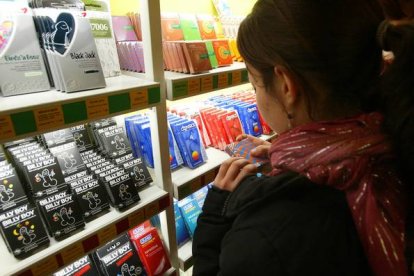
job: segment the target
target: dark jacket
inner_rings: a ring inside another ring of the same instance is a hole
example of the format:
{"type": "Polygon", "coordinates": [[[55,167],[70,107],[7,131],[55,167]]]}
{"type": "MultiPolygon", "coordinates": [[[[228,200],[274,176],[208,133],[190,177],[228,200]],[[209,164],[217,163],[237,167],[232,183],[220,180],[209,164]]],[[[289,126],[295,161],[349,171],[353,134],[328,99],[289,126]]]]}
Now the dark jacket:
{"type": "Polygon", "coordinates": [[[251,176],[242,181],[237,189],[232,193],[215,188],[210,189],[203,207],[203,212],[199,217],[193,243],[193,256],[194,260],[193,275],[296,275],[300,276],[317,275],[337,276],[342,275],[371,275],[344,194],[331,188],[314,184],[304,177],[294,173],[286,173],[275,177],[261,176],[251,176]]]}

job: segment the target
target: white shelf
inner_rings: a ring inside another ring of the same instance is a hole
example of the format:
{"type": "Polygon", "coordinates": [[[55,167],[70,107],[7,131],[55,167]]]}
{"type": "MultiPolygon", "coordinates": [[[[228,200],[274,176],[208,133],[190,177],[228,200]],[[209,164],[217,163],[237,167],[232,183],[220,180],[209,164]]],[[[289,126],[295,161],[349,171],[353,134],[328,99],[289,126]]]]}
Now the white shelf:
{"type": "Polygon", "coordinates": [[[186,271],[193,266],[192,249],[192,241],[190,240],[179,248],[178,251],[179,262],[180,268],[181,270],[186,271]]]}
{"type": "Polygon", "coordinates": [[[185,80],[195,78],[203,77],[221,73],[226,73],[238,70],[246,69],[245,63],[241,62],[236,62],[231,65],[210,70],[208,72],[197,74],[186,74],[168,71],[165,71],[165,77],[167,81],[185,80]]]}
{"type": "MultiPolygon", "coordinates": [[[[208,184],[214,180],[215,170],[225,161],[229,158],[229,155],[223,151],[211,147],[206,149],[208,159],[206,163],[194,169],[191,169],[187,167],[182,167],[172,172],[172,182],[174,186],[174,197],[179,200],[180,200],[191,194],[200,188],[208,184]]],[[[260,138],[267,141],[276,135],[262,135],[260,138]]]]}
{"type": "Polygon", "coordinates": [[[64,93],[54,90],[7,97],[0,96],[0,114],[14,113],[23,110],[34,109],[38,107],[43,106],[88,99],[95,96],[103,96],[138,88],[143,88],[157,86],[157,83],[142,79],[124,75],[120,75],[122,76],[105,78],[107,86],[105,88],[68,93],[64,93]]]}
{"type": "Polygon", "coordinates": [[[120,77],[106,78],[107,87],[100,89],[90,90],[71,93],[62,93],[55,90],[43,92],[7,97],[0,97],[0,143],[32,136],[46,132],[78,125],[86,122],[114,116],[141,109],[157,106],[161,103],[160,85],[158,83],[149,81],[134,77],[121,75],[120,77]]]}
{"type": "MultiPolygon", "coordinates": [[[[0,250],[2,257],[0,263],[0,275],[11,275],[23,272],[28,269],[33,265],[54,255],[68,247],[76,243],[81,241],[103,229],[109,225],[114,224],[119,221],[126,218],[132,214],[146,209],[146,207],[156,204],[160,201],[168,197],[168,193],[158,187],[154,183],[139,193],[141,198],[140,202],[136,205],[127,210],[120,212],[112,208],[109,212],[94,220],[87,223],[84,229],[69,237],[61,241],[57,241],[53,238],[50,238],[50,245],[46,248],[29,257],[22,260],[16,259],[8,250],[2,238],[0,242],[0,250]]],[[[160,213],[163,210],[159,210],[160,213]]]]}

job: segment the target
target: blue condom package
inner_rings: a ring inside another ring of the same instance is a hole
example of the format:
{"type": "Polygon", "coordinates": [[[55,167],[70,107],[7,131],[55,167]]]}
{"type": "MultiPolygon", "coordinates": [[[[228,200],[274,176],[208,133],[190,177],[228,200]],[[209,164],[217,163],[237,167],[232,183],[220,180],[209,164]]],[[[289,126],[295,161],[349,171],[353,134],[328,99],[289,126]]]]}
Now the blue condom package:
{"type": "Polygon", "coordinates": [[[178,202],[175,198],[173,204],[175,217],[176,235],[177,244],[178,246],[182,245],[190,239],[189,233],[185,224],[185,222],[178,206],[178,202]]]}
{"type": "Polygon", "coordinates": [[[245,133],[251,135],[255,136],[259,136],[263,133],[256,104],[249,104],[245,103],[243,104],[237,104],[234,106],[238,113],[245,133]]]}
{"type": "Polygon", "coordinates": [[[186,226],[189,233],[192,238],[194,236],[194,232],[197,225],[197,220],[202,211],[197,202],[192,196],[189,196],[178,202],[178,206],[180,210],[186,226]]]}
{"type": "Polygon", "coordinates": [[[183,160],[179,150],[178,146],[174,137],[171,129],[169,125],[168,130],[168,135],[169,151],[170,155],[169,157],[170,163],[170,167],[171,169],[175,169],[183,164],[183,160]]]}
{"type": "Polygon", "coordinates": [[[192,169],[201,165],[207,161],[207,155],[204,146],[202,142],[198,127],[194,120],[186,120],[183,122],[179,122],[171,126],[179,147],[182,151],[182,155],[188,167],[192,169]]]}
{"type": "Polygon", "coordinates": [[[132,147],[133,156],[137,158],[141,158],[142,154],[140,150],[140,144],[136,135],[134,131],[133,130],[134,128],[133,123],[140,120],[143,120],[144,117],[141,115],[136,115],[134,116],[128,117],[124,119],[127,136],[129,140],[132,147]]]}
{"type": "Polygon", "coordinates": [[[151,136],[151,132],[149,119],[145,120],[144,118],[144,120],[134,121],[133,124],[133,130],[139,143],[141,152],[145,162],[148,167],[154,168],[154,161],[152,147],[151,136]]]}
{"type": "Polygon", "coordinates": [[[179,123],[187,122],[188,120],[177,116],[177,117],[170,120],[169,123],[170,129],[172,130],[173,136],[179,149],[180,155],[183,161],[183,165],[188,166],[186,158],[184,158],[185,152],[184,147],[183,149],[183,144],[178,142],[178,138],[174,130],[175,125],[179,123]]]}
{"type": "Polygon", "coordinates": [[[205,186],[193,193],[192,196],[196,201],[198,204],[200,208],[202,208],[208,192],[209,190],[209,185],[205,186]]]}

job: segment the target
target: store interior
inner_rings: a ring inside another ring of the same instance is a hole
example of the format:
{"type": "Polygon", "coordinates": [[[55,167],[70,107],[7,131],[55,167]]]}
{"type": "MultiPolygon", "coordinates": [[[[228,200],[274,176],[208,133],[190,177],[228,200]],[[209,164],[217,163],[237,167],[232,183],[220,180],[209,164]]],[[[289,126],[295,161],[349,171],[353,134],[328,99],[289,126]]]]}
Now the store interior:
{"type": "Polygon", "coordinates": [[[144,269],[150,275],[192,275],[192,236],[208,188],[223,162],[240,151],[236,141],[238,135],[245,133],[270,141],[275,135],[263,120],[256,106],[254,91],[249,83],[246,67],[236,48],[237,27],[254,5],[255,0],[119,0],[103,1],[85,0],[62,1],[61,5],[51,7],[49,1],[0,1],[0,192],[1,252],[0,275],[71,275],[74,269],[86,271],[98,270],[105,275],[116,275],[123,269],[137,274],[144,269]],[[157,254],[150,254],[146,245],[157,245],[157,254]]]}

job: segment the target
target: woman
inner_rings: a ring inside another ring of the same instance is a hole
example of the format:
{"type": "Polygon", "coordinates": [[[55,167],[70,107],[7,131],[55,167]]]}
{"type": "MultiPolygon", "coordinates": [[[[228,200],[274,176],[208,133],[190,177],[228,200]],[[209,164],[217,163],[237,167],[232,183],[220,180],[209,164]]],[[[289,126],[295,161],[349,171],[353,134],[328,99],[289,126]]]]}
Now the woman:
{"type": "MultiPolygon", "coordinates": [[[[405,256],[407,199],[410,190],[402,176],[414,168],[412,159],[414,131],[413,115],[414,27],[411,23],[397,24],[392,21],[383,21],[383,8],[374,0],[311,1],[299,0],[259,0],[239,28],[238,46],[248,68],[250,80],[256,91],[257,104],[264,118],[279,136],[271,145],[250,137],[257,145],[256,156],[269,156],[273,169],[271,176],[255,175],[256,167],[242,158],[231,158],[221,166],[213,187],[209,192],[199,219],[193,243],[194,275],[408,275],[408,263],[405,256]],[[395,59],[382,76],[382,48],[393,52],[395,59]]],[[[397,6],[394,2],[382,0],[385,12],[397,6]]]]}

